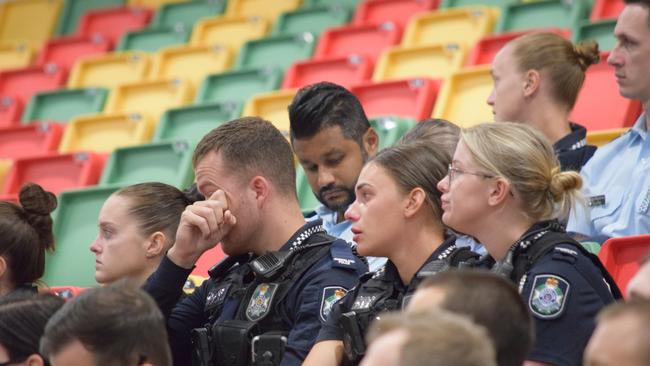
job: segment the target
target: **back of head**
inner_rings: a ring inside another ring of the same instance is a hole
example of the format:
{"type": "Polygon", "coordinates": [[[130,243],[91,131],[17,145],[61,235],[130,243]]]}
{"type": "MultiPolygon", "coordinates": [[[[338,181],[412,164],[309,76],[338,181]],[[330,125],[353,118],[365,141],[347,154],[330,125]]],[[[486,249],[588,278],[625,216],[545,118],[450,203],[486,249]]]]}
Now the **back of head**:
{"type": "Polygon", "coordinates": [[[460,135],[460,128],[447,120],[441,119],[427,119],[418,123],[405,134],[400,139],[396,144],[407,144],[421,142],[429,143],[449,155],[451,161],[460,135]]]}
{"type": "Polygon", "coordinates": [[[449,311],[467,316],[476,323],[485,327],[496,349],[497,365],[502,366],[521,366],[532,346],[533,340],[533,326],[531,317],[517,290],[512,283],[501,277],[487,272],[469,270],[463,271],[453,270],[440,273],[423,281],[417,289],[438,288],[444,292],[443,300],[438,306],[449,311]]]}
{"type": "Polygon", "coordinates": [[[505,122],[501,123],[483,123],[461,131],[461,139],[478,165],[494,175],[505,178],[514,189],[514,194],[520,203],[521,210],[534,222],[568,215],[568,211],[578,198],[582,180],[578,173],[572,171],[562,172],[552,146],[542,133],[528,125],[505,122]]]}
{"type": "Polygon", "coordinates": [[[289,107],[289,114],[291,139],[309,139],[325,128],[336,126],[340,127],[344,136],[355,141],[361,145],[363,136],[370,126],[368,119],[358,99],[344,87],[328,82],[321,82],[301,88],[297,93],[289,107]]]}
{"type": "Polygon", "coordinates": [[[249,179],[257,175],[263,176],[271,181],[277,190],[287,196],[296,197],[295,181],[296,177],[293,154],[290,145],[280,131],[271,123],[258,117],[243,117],[218,126],[204,136],[195,149],[193,157],[193,163],[195,167],[208,153],[215,152],[220,154],[230,170],[244,178],[249,179]]]}
{"type": "Polygon", "coordinates": [[[33,354],[39,354],[39,341],[48,320],[63,304],[64,300],[57,296],[50,294],[37,294],[29,292],[23,292],[8,296],[0,299],[0,344],[6,349],[11,360],[22,360],[33,354]]]}
{"type": "Polygon", "coordinates": [[[541,72],[544,78],[550,81],[552,95],[557,102],[567,106],[569,110],[573,108],[585,77],[585,71],[590,65],[598,63],[599,59],[598,44],[592,40],[583,41],[575,45],[561,36],[553,33],[532,33],[520,37],[510,42],[509,46],[513,46],[515,61],[520,71],[525,72],[532,69],[541,72]]]}
{"type": "Polygon", "coordinates": [[[140,359],[145,358],[147,362],[157,366],[171,366],[171,356],[164,318],[158,307],[151,297],[142,290],[124,282],[103,287],[91,289],[68,301],[48,322],[40,346],[41,354],[49,358],[59,353],[73,342],[78,340],[94,357],[97,365],[135,365],[140,359]]]}
{"type": "Polygon", "coordinates": [[[54,240],[52,230],[52,220],[50,214],[57,206],[57,199],[52,193],[44,191],[41,187],[35,184],[27,184],[21,188],[19,195],[20,206],[0,200],[0,250],[0,254],[8,264],[10,281],[15,287],[34,282],[43,276],[45,263],[45,250],[54,250],[54,240]]]}

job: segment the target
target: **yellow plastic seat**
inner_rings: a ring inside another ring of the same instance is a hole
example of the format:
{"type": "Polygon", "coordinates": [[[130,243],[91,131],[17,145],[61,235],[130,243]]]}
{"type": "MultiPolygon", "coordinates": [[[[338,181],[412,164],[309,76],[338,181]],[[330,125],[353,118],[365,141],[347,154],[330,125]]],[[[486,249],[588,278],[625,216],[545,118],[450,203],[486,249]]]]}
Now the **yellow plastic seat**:
{"type": "Polygon", "coordinates": [[[168,109],[185,105],[191,102],[193,97],[191,88],[189,83],[179,80],[159,80],[128,84],[123,84],[115,88],[110,96],[104,111],[107,113],[138,113],[149,117],[157,125],[161,115],[168,109]]]}
{"type": "Polygon", "coordinates": [[[270,31],[270,24],[267,20],[256,17],[230,17],[220,16],[205,19],[200,21],[195,25],[190,42],[193,45],[222,45],[230,48],[230,49],[235,56],[243,44],[247,41],[263,37],[270,31]]]}
{"type": "Polygon", "coordinates": [[[34,53],[31,47],[28,43],[24,42],[0,41],[0,71],[27,67],[32,61],[34,57],[34,53]]]}
{"type": "Polygon", "coordinates": [[[598,147],[605,145],[625,133],[630,129],[628,128],[617,128],[613,129],[609,129],[593,131],[589,131],[586,136],[587,144],[594,145],[598,147]]]}
{"type": "Polygon", "coordinates": [[[373,74],[373,81],[384,81],[401,79],[420,78],[426,77],[436,79],[441,78],[445,78],[453,72],[458,70],[462,67],[466,51],[465,47],[459,44],[441,44],[410,48],[398,47],[388,49],[381,55],[373,74]]]}
{"type": "Polygon", "coordinates": [[[185,2],[189,0],[128,0],[128,5],[133,6],[145,7],[153,9],[157,9],[161,6],[165,4],[174,3],[185,2]]]}
{"type": "Polygon", "coordinates": [[[137,114],[102,114],[81,116],[72,120],[67,126],[59,146],[59,152],[63,153],[81,151],[89,151],[105,153],[111,152],[117,148],[141,144],[149,142],[153,132],[152,122],[148,117],[137,114]]]}
{"type": "Polygon", "coordinates": [[[0,190],[3,190],[4,183],[7,176],[9,170],[12,164],[12,161],[8,159],[0,159],[0,190]]]}
{"type": "Polygon", "coordinates": [[[464,43],[466,47],[473,47],[476,42],[483,37],[491,33],[499,14],[499,10],[495,8],[480,6],[474,6],[472,7],[464,7],[440,10],[421,14],[413,16],[406,28],[401,45],[407,47],[413,47],[431,44],[450,43],[464,43]]]}
{"type": "Polygon", "coordinates": [[[150,63],[150,56],[143,52],[131,51],[133,52],[120,52],[110,53],[99,56],[91,56],[77,61],[72,70],[68,80],[68,87],[73,88],[96,87],[106,87],[111,88],[123,83],[131,83],[145,80],[149,71],[150,63]]]}
{"type": "Polygon", "coordinates": [[[53,35],[55,31],[64,0],[15,0],[4,2],[0,5],[0,40],[25,41],[29,42],[35,47],[39,48],[41,44],[53,35]]]}
{"type": "Polygon", "coordinates": [[[221,46],[200,46],[188,46],[172,47],[166,48],[158,52],[154,59],[152,70],[150,74],[150,79],[154,80],[167,79],[183,79],[190,82],[195,91],[208,74],[224,72],[229,69],[233,61],[232,54],[228,48],[221,46]]]}
{"type": "Polygon", "coordinates": [[[226,16],[254,16],[264,18],[272,24],[282,13],[298,9],[303,1],[301,0],[230,0],[226,11],[226,16]]]}
{"type": "Polygon", "coordinates": [[[492,109],[486,102],[493,86],[493,82],[490,71],[490,66],[480,66],[472,68],[467,68],[451,74],[443,83],[434,107],[433,117],[446,119],[464,128],[472,126],[483,122],[493,121],[493,116],[492,109]]]}
{"type": "Polygon", "coordinates": [[[285,89],[256,95],[251,98],[246,104],[243,111],[242,116],[258,116],[273,123],[277,128],[288,136],[290,126],[288,112],[288,107],[298,90],[292,89],[285,89]]]}

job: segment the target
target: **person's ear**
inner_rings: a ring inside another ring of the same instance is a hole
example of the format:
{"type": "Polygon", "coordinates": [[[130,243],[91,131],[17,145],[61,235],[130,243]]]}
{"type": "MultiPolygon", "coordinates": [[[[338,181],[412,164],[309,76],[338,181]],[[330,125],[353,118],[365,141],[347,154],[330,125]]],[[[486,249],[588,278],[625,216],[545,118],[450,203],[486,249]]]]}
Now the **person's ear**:
{"type": "Polygon", "coordinates": [[[406,204],[404,210],[404,214],[407,218],[415,215],[426,202],[426,194],[422,188],[416,187],[410,191],[406,199],[406,204]]]}
{"type": "Polygon", "coordinates": [[[374,129],[374,128],[370,127],[364,134],[362,138],[363,143],[363,147],[368,155],[370,157],[374,156],[378,150],[379,144],[379,139],[378,135],[374,129]]]}
{"type": "Polygon", "coordinates": [[[167,242],[167,238],[165,234],[159,231],[157,231],[150,235],[147,242],[146,253],[146,258],[153,258],[159,255],[164,252],[167,242]]]}
{"type": "Polygon", "coordinates": [[[28,366],[44,366],[45,362],[43,358],[38,354],[31,354],[24,362],[24,364],[28,366]]]}
{"type": "Polygon", "coordinates": [[[524,83],[523,92],[525,97],[531,97],[539,90],[541,81],[541,76],[538,70],[531,69],[526,72],[524,76],[524,83]]]}
{"type": "Polygon", "coordinates": [[[497,206],[504,202],[506,198],[510,195],[511,189],[510,183],[506,180],[502,178],[498,177],[492,180],[494,181],[490,185],[490,189],[488,201],[488,204],[492,206],[497,206]]]}
{"type": "Polygon", "coordinates": [[[5,257],[0,255],[0,279],[4,277],[8,267],[5,257]]]}
{"type": "Polygon", "coordinates": [[[268,197],[270,189],[270,183],[265,177],[261,176],[255,176],[250,180],[249,184],[249,188],[252,195],[255,200],[260,204],[264,203],[268,197]]]}

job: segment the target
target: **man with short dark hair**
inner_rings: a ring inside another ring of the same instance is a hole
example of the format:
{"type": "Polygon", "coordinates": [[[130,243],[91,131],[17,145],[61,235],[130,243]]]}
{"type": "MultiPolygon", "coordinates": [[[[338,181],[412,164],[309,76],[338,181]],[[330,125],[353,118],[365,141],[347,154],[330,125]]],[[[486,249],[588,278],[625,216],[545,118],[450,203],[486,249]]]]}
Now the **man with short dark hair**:
{"type": "Polygon", "coordinates": [[[81,366],[106,366],[137,365],[171,366],[172,362],[163,316],[153,300],[144,291],[124,283],[87,290],[69,301],[48,320],[40,345],[40,353],[49,360],[52,366],[76,365],[81,366]]]}
{"type": "Polygon", "coordinates": [[[144,287],[154,297],[167,317],[174,364],[187,365],[192,357],[198,364],[233,365],[247,365],[262,362],[266,364],[299,365],[310,349],[333,304],[356,284],[358,276],[368,269],[353,253],[349,245],[326,234],[319,220],[305,223],[296,195],[293,156],[290,146],[280,131],[269,122],[256,117],[244,117],[221,125],[208,133],[195,148],[193,160],[198,191],[208,199],[189,205],[181,217],[174,245],[144,287]],[[209,271],[210,277],[190,296],[178,302],[184,283],[200,256],[220,242],[223,250],[229,256],[209,271]]]}

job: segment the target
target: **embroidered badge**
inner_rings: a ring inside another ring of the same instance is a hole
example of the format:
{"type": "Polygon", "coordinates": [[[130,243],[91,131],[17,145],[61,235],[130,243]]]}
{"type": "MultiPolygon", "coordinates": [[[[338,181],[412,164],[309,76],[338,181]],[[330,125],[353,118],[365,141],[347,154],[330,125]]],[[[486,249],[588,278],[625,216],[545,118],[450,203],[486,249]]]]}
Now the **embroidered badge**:
{"type": "Polygon", "coordinates": [[[205,306],[207,310],[223,302],[225,298],[229,288],[230,288],[231,284],[223,284],[211,290],[210,291],[207,296],[205,306]]]}
{"type": "Polygon", "coordinates": [[[263,318],[269,313],[274,295],[278,287],[278,284],[270,284],[262,283],[257,286],[251,298],[246,311],[246,317],[251,321],[256,321],[263,318]]]}
{"type": "Polygon", "coordinates": [[[336,286],[326,287],[323,290],[322,299],[320,309],[320,314],[322,322],[326,320],[328,316],[331,311],[332,307],[335,303],[346,295],[347,290],[342,287],[336,286]]]}
{"type": "Polygon", "coordinates": [[[356,298],[351,310],[367,309],[371,307],[378,297],[377,295],[374,295],[370,296],[359,296],[356,298]]]}
{"type": "Polygon", "coordinates": [[[533,285],[529,301],[529,307],[534,315],[542,319],[551,319],[556,318],[562,313],[568,297],[570,286],[568,282],[561,277],[553,275],[539,275],[534,277],[533,285]]]}

